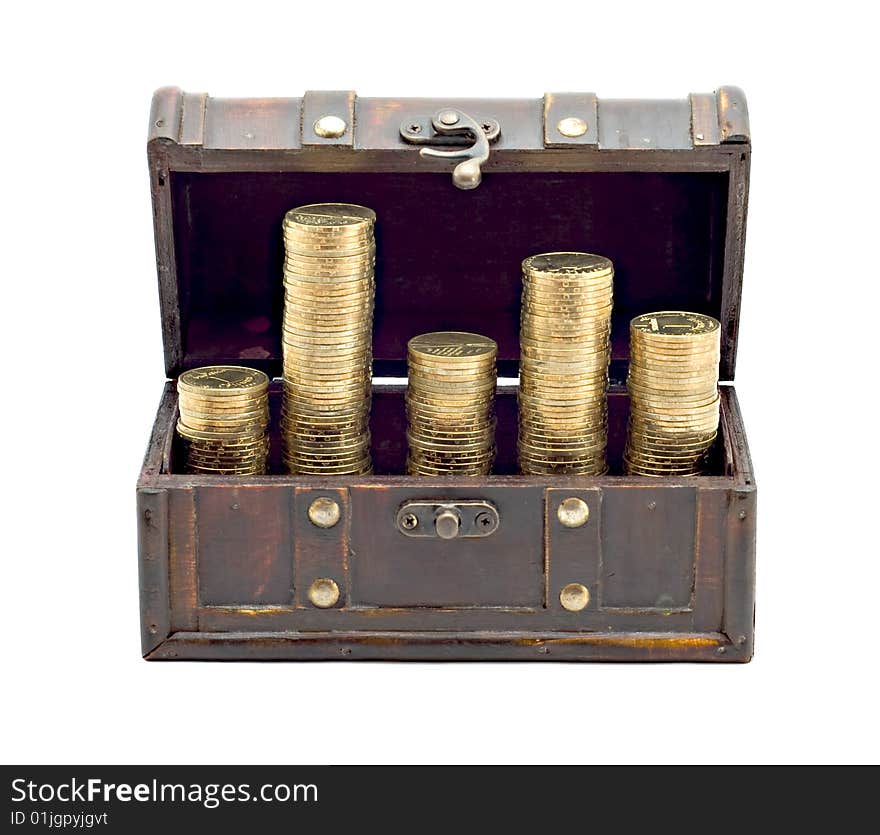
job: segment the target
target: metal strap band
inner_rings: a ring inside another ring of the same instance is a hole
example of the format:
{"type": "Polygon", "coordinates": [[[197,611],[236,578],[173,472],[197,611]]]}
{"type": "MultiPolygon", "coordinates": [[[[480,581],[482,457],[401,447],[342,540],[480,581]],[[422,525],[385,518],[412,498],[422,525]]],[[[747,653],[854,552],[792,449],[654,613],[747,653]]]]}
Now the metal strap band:
{"type": "Polygon", "coordinates": [[[303,146],[316,146],[329,145],[353,147],[354,143],[355,108],[356,94],[352,91],[307,91],[304,95],[302,102],[301,133],[303,146]],[[320,120],[324,120],[329,124],[338,124],[337,120],[344,122],[344,130],[338,135],[321,134],[320,120]]]}
{"type": "Polygon", "coordinates": [[[543,139],[545,147],[598,146],[598,104],[596,95],[592,93],[546,93],[543,102],[543,139]]]}

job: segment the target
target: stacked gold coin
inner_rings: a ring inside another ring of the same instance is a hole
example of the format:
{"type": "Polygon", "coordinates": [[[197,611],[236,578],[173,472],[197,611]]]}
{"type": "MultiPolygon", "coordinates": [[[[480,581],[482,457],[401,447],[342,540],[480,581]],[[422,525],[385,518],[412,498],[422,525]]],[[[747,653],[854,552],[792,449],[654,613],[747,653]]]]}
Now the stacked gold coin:
{"type": "Polygon", "coordinates": [[[186,454],[186,469],[193,473],[226,474],[265,474],[268,449],[268,377],[263,372],[240,366],[209,366],[186,371],[178,378],[179,408],[178,432],[184,443],[186,454]]]}
{"type": "Polygon", "coordinates": [[[625,459],[628,474],[654,476],[693,475],[701,472],[708,452],[717,434],[719,415],[718,373],[720,357],[720,326],[718,321],[706,315],[675,311],[666,311],[642,315],[632,320],[630,327],[630,361],[628,379],[630,414],[625,459]]]}
{"type": "Polygon", "coordinates": [[[613,264],[608,258],[585,253],[560,252],[532,256],[522,263],[523,285],[520,340],[521,353],[520,366],[518,453],[521,472],[525,474],[575,474],[596,475],[606,473],[607,411],[606,395],[607,391],[613,285],[613,264]]]}
{"type": "Polygon", "coordinates": [[[285,464],[292,474],[359,474],[371,472],[369,417],[371,397],[372,325],[375,288],[374,275],[375,251],[374,233],[375,213],[368,208],[346,204],[314,204],[293,209],[286,214],[283,226],[286,257],[284,264],[283,377],[284,390],[282,424],[285,464]]]}
{"type": "Polygon", "coordinates": [[[494,406],[497,345],[492,339],[476,334],[457,332],[440,332],[416,336],[408,342],[408,386],[406,395],[408,456],[407,469],[411,475],[485,475],[489,473],[495,456],[495,429],[494,406]]]}

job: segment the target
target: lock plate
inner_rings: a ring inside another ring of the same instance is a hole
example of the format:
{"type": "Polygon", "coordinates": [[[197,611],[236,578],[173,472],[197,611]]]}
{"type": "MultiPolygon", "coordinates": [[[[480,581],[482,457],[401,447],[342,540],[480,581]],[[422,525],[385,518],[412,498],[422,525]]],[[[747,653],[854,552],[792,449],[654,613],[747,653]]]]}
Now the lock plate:
{"type": "Polygon", "coordinates": [[[490,536],[497,531],[500,525],[500,517],[495,506],[485,500],[452,500],[448,501],[428,500],[406,501],[399,509],[396,515],[396,525],[401,534],[411,537],[446,539],[479,538],[490,536]]]}

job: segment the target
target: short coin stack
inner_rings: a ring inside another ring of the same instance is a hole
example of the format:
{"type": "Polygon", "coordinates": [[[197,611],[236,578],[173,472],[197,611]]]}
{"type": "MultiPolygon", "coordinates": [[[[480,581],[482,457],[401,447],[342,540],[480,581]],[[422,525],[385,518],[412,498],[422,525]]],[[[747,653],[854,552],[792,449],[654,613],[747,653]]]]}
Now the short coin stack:
{"type": "Polygon", "coordinates": [[[630,362],[628,380],[630,414],[625,459],[628,474],[654,476],[694,475],[701,472],[707,453],[716,437],[719,420],[718,372],[720,356],[720,326],[718,321],[706,315],[677,311],[666,311],[642,315],[632,320],[630,327],[630,362]]]}
{"type": "Polygon", "coordinates": [[[476,334],[457,332],[440,332],[416,336],[408,342],[408,386],[406,395],[408,456],[407,469],[410,475],[485,475],[489,473],[495,456],[495,429],[494,406],[497,345],[492,339],[476,334]]]}
{"type": "Polygon", "coordinates": [[[375,254],[374,229],[376,214],[368,208],[346,204],[314,204],[293,209],[285,215],[283,230],[286,255],[284,265],[283,374],[284,393],[282,423],[285,465],[292,474],[363,474],[371,472],[369,419],[371,397],[372,325],[375,288],[374,274],[375,254]]]}
{"type": "Polygon", "coordinates": [[[532,256],[522,263],[523,285],[520,340],[521,348],[520,370],[518,455],[521,472],[525,474],[574,474],[597,475],[606,473],[607,412],[606,395],[607,391],[613,285],[613,264],[608,258],[585,253],[560,252],[532,256]]]}
{"type": "Polygon", "coordinates": [[[179,410],[178,433],[183,441],[186,453],[186,469],[192,473],[237,475],[265,474],[268,449],[268,377],[263,372],[240,366],[209,366],[186,371],[178,378],[179,410]]]}

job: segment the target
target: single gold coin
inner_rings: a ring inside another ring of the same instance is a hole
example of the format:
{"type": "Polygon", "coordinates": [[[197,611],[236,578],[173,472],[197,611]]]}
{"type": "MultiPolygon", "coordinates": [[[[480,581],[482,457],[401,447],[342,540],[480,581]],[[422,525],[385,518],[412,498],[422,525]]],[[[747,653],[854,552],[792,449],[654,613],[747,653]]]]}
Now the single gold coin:
{"type": "Polygon", "coordinates": [[[416,356],[422,356],[428,359],[435,357],[441,357],[451,363],[466,362],[471,358],[484,357],[494,357],[497,353],[497,345],[493,339],[470,332],[443,332],[429,333],[414,337],[408,342],[408,350],[416,356]]]}
{"type": "Polygon", "coordinates": [[[554,252],[535,255],[525,259],[522,263],[523,272],[532,273],[573,274],[587,273],[585,274],[606,273],[613,270],[613,264],[608,258],[588,253],[578,252],[554,252]]]}
{"type": "Polygon", "coordinates": [[[643,314],[631,320],[631,330],[641,331],[651,336],[658,337],[686,338],[720,332],[720,325],[719,321],[707,315],[680,311],[662,311],[654,313],[643,314]]]}
{"type": "Polygon", "coordinates": [[[376,213],[369,208],[354,204],[336,203],[307,204],[287,211],[284,220],[285,225],[303,226],[307,227],[356,228],[374,224],[376,220],[376,213]]]}
{"type": "Polygon", "coordinates": [[[266,374],[255,369],[239,366],[218,365],[198,368],[186,371],[178,378],[178,391],[204,395],[208,393],[213,396],[230,396],[251,394],[268,389],[268,378],[266,374]]]}

